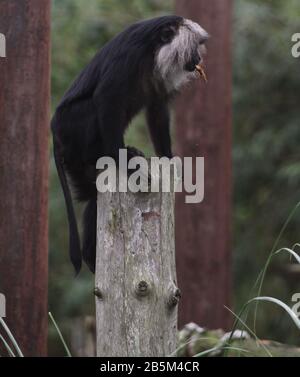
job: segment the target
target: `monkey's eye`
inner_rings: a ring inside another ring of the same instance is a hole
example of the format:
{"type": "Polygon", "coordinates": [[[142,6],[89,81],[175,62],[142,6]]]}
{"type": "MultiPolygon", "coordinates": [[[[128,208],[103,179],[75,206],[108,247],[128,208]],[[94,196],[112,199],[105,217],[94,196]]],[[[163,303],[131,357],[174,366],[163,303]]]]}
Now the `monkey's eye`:
{"type": "Polygon", "coordinates": [[[162,42],[165,43],[170,43],[174,35],[174,30],[170,28],[166,28],[162,30],[160,37],[162,42]]]}
{"type": "Polygon", "coordinates": [[[202,35],[199,41],[199,45],[201,46],[205,44],[209,38],[209,36],[207,33],[206,35],[202,35]]]}

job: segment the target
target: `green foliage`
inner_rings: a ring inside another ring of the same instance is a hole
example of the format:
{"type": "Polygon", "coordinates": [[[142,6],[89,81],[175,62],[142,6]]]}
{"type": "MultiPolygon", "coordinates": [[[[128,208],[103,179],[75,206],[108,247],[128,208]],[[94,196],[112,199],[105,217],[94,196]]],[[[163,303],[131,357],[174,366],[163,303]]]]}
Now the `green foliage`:
{"type": "MultiPolygon", "coordinates": [[[[298,144],[300,138],[298,93],[300,88],[299,61],[291,56],[291,36],[300,29],[298,19],[300,6],[297,0],[279,1],[237,0],[234,21],[234,139],[234,170],[235,186],[234,197],[235,277],[236,295],[239,306],[243,304],[249,295],[249,288],[263,265],[278,233],[289,213],[299,200],[300,168],[300,154],[298,144]]],[[[272,315],[272,307],[260,319],[259,333],[268,334],[286,340],[291,334],[287,320],[272,315]]],[[[290,302],[294,287],[292,280],[282,276],[276,276],[280,267],[277,263],[266,278],[265,287],[267,293],[277,290],[285,302],[290,302]]],[[[299,240],[300,213],[296,213],[281,239],[281,245],[292,244],[299,240]]]]}

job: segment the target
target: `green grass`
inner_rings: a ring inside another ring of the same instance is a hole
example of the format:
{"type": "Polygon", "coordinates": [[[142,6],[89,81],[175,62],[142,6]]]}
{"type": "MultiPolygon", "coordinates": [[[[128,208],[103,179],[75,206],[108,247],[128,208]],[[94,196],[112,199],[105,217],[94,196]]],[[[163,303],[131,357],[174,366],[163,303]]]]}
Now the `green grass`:
{"type": "MultiPolygon", "coordinates": [[[[0,341],[4,346],[7,352],[10,357],[24,357],[24,356],[17,342],[9,328],[3,319],[3,318],[0,317],[0,324],[4,331],[6,336],[8,339],[6,340],[4,336],[0,333],[0,341]],[[8,340],[9,340],[13,347],[13,348],[9,345],[8,340]]],[[[49,316],[56,330],[65,350],[68,357],[72,357],[71,353],[68,347],[58,326],[51,312],[49,312],[49,316]]]]}
{"type": "MultiPolygon", "coordinates": [[[[0,323],[10,341],[14,347],[19,357],[24,357],[24,356],[17,342],[12,334],[10,330],[3,319],[3,318],[0,317],[0,323]]],[[[2,335],[0,339],[2,342],[4,345],[4,346],[8,352],[8,354],[14,357],[15,355],[8,343],[2,335]]]]}
{"type": "Polygon", "coordinates": [[[55,328],[62,343],[68,357],[72,357],[71,353],[69,349],[61,332],[51,312],[48,312],[49,316],[55,328]]]}
{"type": "Polygon", "coordinates": [[[263,344],[256,335],[256,326],[259,303],[264,302],[272,303],[281,308],[287,313],[296,326],[299,331],[300,329],[300,321],[299,319],[289,306],[279,299],[272,297],[261,296],[262,291],[265,278],[268,270],[274,257],[285,252],[290,255],[290,259],[294,258],[296,262],[300,264],[300,256],[295,251],[296,247],[300,247],[299,243],[294,244],[291,248],[285,247],[277,249],[280,241],[289,224],[296,213],[300,205],[299,201],[291,212],[281,229],[275,241],[267,260],[254,285],[251,291],[253,292],[258,285],[257,297],[250,298],[237,315],[233,311],[226,307],[234,316],[235,320],[228,343],[230,344],[233,334],[237,327],[238,323],[241,323],[254,337],[259,345],[264,348],[268,356],[272,356],[268,349],[263,344]],[[253,330],[246,324],[250,307],[254,303],[255,305],[253,330]],[[245,320],[241,319],[245,313],[245,320]]]}

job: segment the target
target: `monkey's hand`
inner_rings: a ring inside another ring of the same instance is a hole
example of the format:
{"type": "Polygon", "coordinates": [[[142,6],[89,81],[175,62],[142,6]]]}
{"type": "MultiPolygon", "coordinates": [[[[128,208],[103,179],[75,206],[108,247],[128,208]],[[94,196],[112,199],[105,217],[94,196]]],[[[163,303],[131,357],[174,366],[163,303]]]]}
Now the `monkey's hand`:
{"type": "Polygon", "coordinates": [[[131,158],[136,157],[144,157],[145,159],[145,156],[143,152],[134,147],[128,146],[126,147],[128,156],[128,162],[131,158]]]}

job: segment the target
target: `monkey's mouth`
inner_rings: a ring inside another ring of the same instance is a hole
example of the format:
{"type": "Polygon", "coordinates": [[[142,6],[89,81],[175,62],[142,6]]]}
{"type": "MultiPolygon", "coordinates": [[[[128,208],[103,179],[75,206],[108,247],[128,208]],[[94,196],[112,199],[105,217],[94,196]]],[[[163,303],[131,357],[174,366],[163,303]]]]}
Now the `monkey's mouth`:
{"type": "Polygon", "coordinates": [[[200,78],[202,78],[207,84],[208,80],[208,79],[205,71],[202,65],[200,64],[199,64],[195,66],[195,72],[196,70],[199,74],[200,78]]]}

